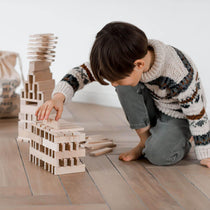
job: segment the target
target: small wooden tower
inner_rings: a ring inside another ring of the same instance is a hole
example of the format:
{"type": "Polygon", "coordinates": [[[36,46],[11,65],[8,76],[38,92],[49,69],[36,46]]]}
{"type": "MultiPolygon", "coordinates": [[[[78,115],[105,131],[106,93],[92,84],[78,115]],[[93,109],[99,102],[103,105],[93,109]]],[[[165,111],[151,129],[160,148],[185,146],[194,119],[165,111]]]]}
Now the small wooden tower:
{"type": "Polygon", "coordinates": [[[24,84],[24,88],[21,93],[20,108],[18,130],[18,136],[17,141],[30,141],[29,133],[30,135],[30,129],[28,129],[30,122],[37,120],[35,115],[35,111],[36,111],[38,107],[51,98],[51,95],[55,85],[55,81],[52,78],[52,74],[50,71],[50,65],[54,60],[55,54],[55,50],[54,52],[57,37],[52,34],[38,34],[30,36],[28,52],[29,57],[30,61],[29,66],[28,80],[24,84]]]}
{"type": "Polygon", "coordinates": [[[84,172],[85,170],[85,164],[83,164],[79,158],[85,156],[85,148],[81,148],[81,144],[85,142],[85,133],[81,132],[84,128],[79,127],[61,119],[58,123],[54,119],[50,119],[40,122],[33,122],[31,128],[31,137],[29,154],[30,154],[29,160],[37,165],[50,172],[56,175],[69,173],[84,172]]]}
{"type": "Polygon", "coordinates": [[[85,164],[82,163],[78,157],[85,157],[85,148],[81,148],[81,143],[86,143],[85,133],[79,132],[85,129],[63,120],[56,121],[52,118],[44,121],[38,121],[35,115],[37,108],[43,104],[47,100],[51,99],[51,95],[55,85],[55,82],[52,78],[52,74],[50,71],[50,65],[54,60],[55,54],[54,50],[57,38],[52,34],[39,34],[30,36],[29,49],[29,53],[28,51],[30,61],[28,79],[24,84],[24,88],[21,93],[21,99],[18,129],[18,136],[17,140],[22,141],[30,142],[29,151],[29,160],[44,169],[54,174],[60,174],[80,172],[85,172],[85,164]]]}

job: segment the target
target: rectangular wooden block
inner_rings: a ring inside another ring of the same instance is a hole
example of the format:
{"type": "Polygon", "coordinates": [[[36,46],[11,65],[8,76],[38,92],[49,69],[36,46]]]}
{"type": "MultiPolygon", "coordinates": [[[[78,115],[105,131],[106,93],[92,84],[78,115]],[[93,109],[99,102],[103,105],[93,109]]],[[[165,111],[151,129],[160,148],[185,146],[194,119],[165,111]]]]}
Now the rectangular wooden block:
{"type": "Polygon", "coordinates": [[[29,65],[29,73],[31,73],[37,71],[45,70],[49,69],[49,68],[51,64],[50,62],[44,61],[31,61],[29,65]]]}
{"type": "Polygon", "coordinates": [[[44,139],[43,140],[43,146],[44,146],[55,151],[59,151],[59,144],[51,142],[51,141],[44,139]]]}
{"type": "Polygon", "coordinates": [[[31,147],[30,148],[29,153],[33,155],[41,160],[43,160],[43,161],[48,163],[54,166],[59,166],[59,164],[58,160],[55,159],[35,149],[31,147]]]}
{"type": "Polygon", "coordinates": [[[100,149],[106,147],[114,147],[117,145],[112,143],[112,142],[101,142],[103,143],[90,144],[86,145],[86,148],[91,149],[100,149]]]}
{"type": "Polygon", "coordinates": [[[49,79],[51,80],[47,80],[35,82],[35,85],[37,85],[37,91],[49,90],[53,90],[55,86],[55,80],[53,79],[49,79]]]}
{"type": "Polygon", "coordinates": [[[80,149],[78,150],[67,151],[59,152],[55,152],[55,158],[58,159],[73,157],[85,157],[85,149],[80,149]]]}
{"type": "Polygon", "coordinates": [[[31,114],[35,114],[36,111],[38,107],[37,105],[21,105],[20,110],[21,113],[31,114]]]}
{"type": "Polygon", "coordinates": [[[53,174],[58,175],[72,173],[85,172],[85,164],[80,164],[82,165],[74,166],[59,167],[55,167],[55,173],[53,174]]]}
{"type": "Polygon", "coordinates": [[[105,148],[104,148],[90,152],[89,154],[92,156],[97,156],[111,152],[113,149],[108,147],[107,147],[105,148]]]}
{"type": "Polygon", "coordinates": [[[34,77],[32,78],[34,78],[33,82],[36,82],[41,81],[48,80],[52,79],[52,72],[51,74],[50,69],[45,70],[39,71],[33,73],[34,77]]]}

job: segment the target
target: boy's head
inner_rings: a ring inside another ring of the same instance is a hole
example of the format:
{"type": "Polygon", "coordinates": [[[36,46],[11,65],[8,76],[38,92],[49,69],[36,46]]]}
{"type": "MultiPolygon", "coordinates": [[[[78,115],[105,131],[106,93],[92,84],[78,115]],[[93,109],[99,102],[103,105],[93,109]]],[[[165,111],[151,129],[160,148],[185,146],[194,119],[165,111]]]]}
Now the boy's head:
{"type": "Polygon", "coordinates": [[[106,25],[98,32],[90,54],[90,62],[91,68],[95,77],[97,81],[104,85],[108,85],[109,84],[103,80],[105,79],[111,82],[113,86],[122,85],[130,85],[134,86],[138,84],[138,80],[139,81],[144,70],[144,62],[140,59],[144,58],[147,53],[148,49],[148,41],[146,36],[144,32],[135,26],[131,24],[123,22],[111,22],[106,25]]]}

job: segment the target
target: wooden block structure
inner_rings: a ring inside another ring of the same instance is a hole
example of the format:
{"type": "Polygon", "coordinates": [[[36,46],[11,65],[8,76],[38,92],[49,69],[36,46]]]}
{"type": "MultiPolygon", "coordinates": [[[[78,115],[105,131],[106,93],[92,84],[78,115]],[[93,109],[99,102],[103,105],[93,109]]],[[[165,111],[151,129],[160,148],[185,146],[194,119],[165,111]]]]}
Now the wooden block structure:
{"type": "Polygon", "coordinates": [[[27,81],[24,82],[24,87],[21,92],[20,107],[19,119],[18,130],[18,136],[17,141],[23,141],[30,142],[30,131],[28,128],[30,123],[37,120],[35,113],[38,107],[42,105],[43,103],[51,98],[51,95],[55,85],[55,81],[52,78],[52,74],[50,71],[50,66],[53,61],[55,51],[52,51],[55,47],[57,37],[52,34],[38,34],[30,36],[29,44],[29,50],[28,54],[30,55],[29,71],[27,81]]]}
{"type": "Polygon", "coordinates": [[[30,137],[30,148],[29,153],[30,155],[29,160],[39,166],[55,175],[70,173],[85,172],[85,164],[82,163],[79,158],[85,156],[85,149],[80,146],[81,143],[85,141],[85,133],[81,132],[84,128],[79,127],[67,122],[63,120],[59,120],[59,123],[54,120],[50,119],[50,120],[39,122],[32,122],[29,129],[31,130],[30,137]]]}

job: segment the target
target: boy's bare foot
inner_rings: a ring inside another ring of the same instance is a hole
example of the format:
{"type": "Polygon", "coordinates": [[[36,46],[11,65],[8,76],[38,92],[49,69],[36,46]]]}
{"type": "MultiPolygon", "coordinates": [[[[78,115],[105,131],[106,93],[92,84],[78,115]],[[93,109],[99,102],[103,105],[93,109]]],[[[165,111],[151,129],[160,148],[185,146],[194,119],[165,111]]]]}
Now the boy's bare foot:
{"type": "Polygon", "coordinates": [[[139,144],[137,146],[128,152],[124,153],[121,153],[119,157],[120,160],[127,161],[137,160],[142,154],[143,147],[139,144]]]}

